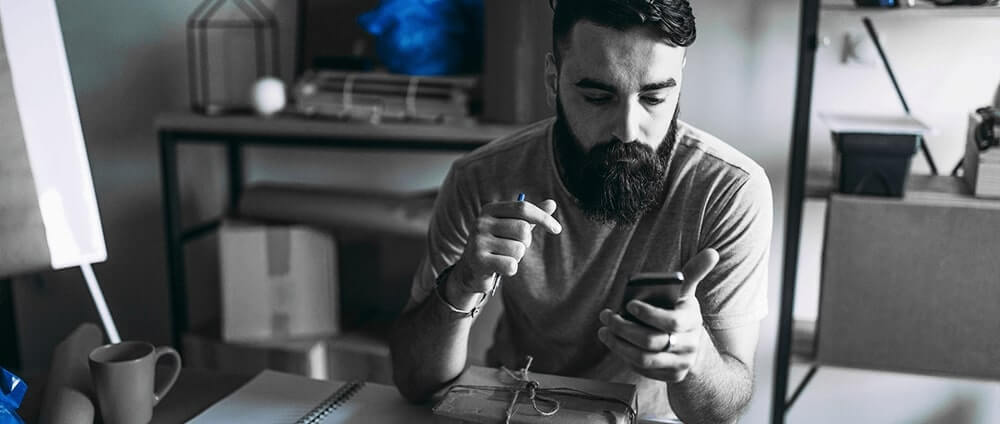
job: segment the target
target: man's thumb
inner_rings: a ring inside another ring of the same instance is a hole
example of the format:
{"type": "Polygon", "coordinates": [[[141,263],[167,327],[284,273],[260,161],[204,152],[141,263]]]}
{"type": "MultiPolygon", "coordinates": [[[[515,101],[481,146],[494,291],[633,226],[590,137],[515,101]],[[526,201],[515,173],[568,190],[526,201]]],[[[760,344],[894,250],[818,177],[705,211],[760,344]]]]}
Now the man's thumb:
{"type": "Polygon", "coordinates": [[[682,298],[694,297],[698,285],[718,263],[719,255],[715,249],[707,248],[699,253],[685,264],[683,271],[685,277],[685,281],[680,294],[682,298]]]}

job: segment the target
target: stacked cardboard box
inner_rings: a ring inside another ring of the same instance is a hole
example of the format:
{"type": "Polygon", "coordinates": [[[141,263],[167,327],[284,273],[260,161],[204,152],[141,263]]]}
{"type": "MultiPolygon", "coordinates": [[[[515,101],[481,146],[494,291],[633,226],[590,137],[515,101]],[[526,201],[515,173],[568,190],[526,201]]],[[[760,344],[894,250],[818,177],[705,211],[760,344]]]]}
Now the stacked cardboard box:
{"type": "Polygon", "coordinates": [[[223,342],[209,330],[184,334],[183,341],[185,367],[211,369],[236,374],[251,375],[267,369],[298,374],[317,379],[354,380],[370,381],[385,384],[392,384],[392,375],[389,351],[384,334],[378,331],[363,331],[351,332],[332,337],[314,337],[248,342],[223,342]]]}
{"type": "Polygon", "coordinates": [[[340,330],[339,297],[336,246],[331,235],[305,226],[265,225],[229,221],[220,228],[220,269],[222,300],[222,341],[261,341],[336,334],[340,330]]]}

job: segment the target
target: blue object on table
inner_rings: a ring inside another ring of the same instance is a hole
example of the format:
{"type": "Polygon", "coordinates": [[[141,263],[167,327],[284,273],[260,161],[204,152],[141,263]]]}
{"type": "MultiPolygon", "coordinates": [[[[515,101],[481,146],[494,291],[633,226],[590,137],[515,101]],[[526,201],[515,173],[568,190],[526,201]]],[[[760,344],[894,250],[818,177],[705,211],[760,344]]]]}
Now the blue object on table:
{"type": "Polygon", "coordinates": [[[0,424],[23,424],[23,421],[15,412],[21,403],[27,390],[27,384],[17,376],[5,369],[0,368],[1,375],[0,376],[0,424]]]}
{"type": "Polygon", "coordinates": [[[483,0],[382,0],[377,8],[358,17],[360,25],[376,38],[376,50],[379,58],[392,72],[414,75],[440,75],[474,73],[481,71],[482,53],[483,0]]]}
{"type": "Polygon", "coordinates": [[[860,7],[882,7],[886,8],[891,7],[898,7],[899,3],[895,0],[855,0],[855,4],[860,7]]]}

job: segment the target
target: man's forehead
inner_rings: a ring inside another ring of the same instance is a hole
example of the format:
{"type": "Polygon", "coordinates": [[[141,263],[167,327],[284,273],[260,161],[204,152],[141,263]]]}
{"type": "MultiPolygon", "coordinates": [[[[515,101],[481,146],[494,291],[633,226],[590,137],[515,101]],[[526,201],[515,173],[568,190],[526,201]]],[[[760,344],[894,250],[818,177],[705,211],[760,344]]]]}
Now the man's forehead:
{"type": "Polygon", "coordinates": [[[582,79],[596,80],[625,89],[635,90],[644,85],[666,81],[672,78],[679,83],[684,61],[685,47],[674,47],[661,40],[652,29],[639,27],[623,31],[598,25],[582,20],[573,27],[567,44],[564,48],[561,63],[562,72],[574,83],[582,79]]]}

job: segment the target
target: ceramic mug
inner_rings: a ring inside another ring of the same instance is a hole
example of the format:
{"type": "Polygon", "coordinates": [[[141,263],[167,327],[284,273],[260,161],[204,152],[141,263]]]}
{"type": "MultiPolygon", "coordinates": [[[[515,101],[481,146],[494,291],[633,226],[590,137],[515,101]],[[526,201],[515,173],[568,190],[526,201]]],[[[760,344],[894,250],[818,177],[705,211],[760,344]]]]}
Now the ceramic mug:
{"type": "Polygon", "coordinates": [[[105,424],[123,424],[146,423],[152,420],[152,409],[170,390],[176,381],[181,369],[181,359],[177,351],[170,347],[154,347],[151,343],[135,341],[128,341],[115,344],[109,344],[95,348],[89,355],[89,365],[100,412],[105,424]],[[154,387],[156,364],[163,355],[173,358],[170,375],[160,387],[154,387]]]}

